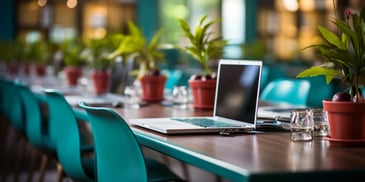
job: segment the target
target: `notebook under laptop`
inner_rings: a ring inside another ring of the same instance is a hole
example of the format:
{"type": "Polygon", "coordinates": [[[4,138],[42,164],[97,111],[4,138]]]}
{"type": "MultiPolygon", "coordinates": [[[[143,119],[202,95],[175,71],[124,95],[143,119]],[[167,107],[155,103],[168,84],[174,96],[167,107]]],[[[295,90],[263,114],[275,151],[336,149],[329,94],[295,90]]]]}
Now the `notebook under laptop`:
{"type": "Polygon", "coordinates": [[[262,66],[262,61],[254,60],[233,60],[223,59],[219,61],[218,67],[217,82],[213,115],[214,116],[208,117],[154,118],[146,118],[130,119],[129,121],[131,124],[150,129],[161,133],[168,134],[195,133],[218,132],[226,131],[233,132],[244,132],[254,130],[256,122],[258,103],[260,82],[262,66]],[[201,126],[206,123],[209,126],[201,126]],[[194,124],[193,122],[198,122],[194,124]]]}

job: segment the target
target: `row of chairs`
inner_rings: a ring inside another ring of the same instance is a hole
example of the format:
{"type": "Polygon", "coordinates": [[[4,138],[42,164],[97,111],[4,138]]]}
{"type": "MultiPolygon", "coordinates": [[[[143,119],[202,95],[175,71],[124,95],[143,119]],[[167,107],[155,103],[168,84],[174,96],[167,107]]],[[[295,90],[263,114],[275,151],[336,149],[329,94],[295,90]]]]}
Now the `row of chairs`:
{"type": "Polygon", "coordinates": [[[324,77],[319,76],[317,77],[312,77],[303,79],[291,78],[283,78],[275,79],[269,82],[261,91],[260,96],[260,100],[263,101],[278,104],[284,104],[297,106],[302,107],[322,107],[322,100],[326,99],[330,99],[337,90],[333,84],[327,84],[324,77]]]}
{"type": "MultiPolygon", "coordinates": [[[[112,110],[105,108],[90,107],[85,103],[81,103],[79,108],[75,108],[70,106],[64,96],[56,90],[48,89],[43,90],[42,93],[34,93],[28,86],[21,83],[0,79],[0,91],[2,122],[7,121],[10,127],[17,131],[19,140],[15,140],[12,145],[23,144],[27,141],[32,147],[33,152],[29,167],[28,176],[28,181],[32,181],[33,177],[33,170],[37,153],[42,154],[42,160],[39,172],[38,181],[43,181],[44,171],[49,161],[54,161],[57,165],[58,173],[56,181],[60,181],[66,176],[74,181],[185,181],[162,163],[154,159],[145,157],[141,148],[132,131],[124,120],[116,113],[112,110]],[[91,128],[91,133],[83,132],[81,126],[88,126],[86,122],[90,122],[91,128]]],[[[18,148],[17,167],[12,171],[7,171],[6,166],[14,161],[8,160],[3,165],[2,172],[4,181],[8,174],[14,173],[14,181],[18,180],[19,166],[27,163],[21,160],[21,155],[25,150],[23,146],[18,148]]],[[[5,131],[9,131],[9,128],[1,127],[5,131]]],[[[2,132],[5,136],[1,138],[6,138],[6,132],[2,132]]],[[[1,144],[6,146],[6,140],[1,144]]]]}

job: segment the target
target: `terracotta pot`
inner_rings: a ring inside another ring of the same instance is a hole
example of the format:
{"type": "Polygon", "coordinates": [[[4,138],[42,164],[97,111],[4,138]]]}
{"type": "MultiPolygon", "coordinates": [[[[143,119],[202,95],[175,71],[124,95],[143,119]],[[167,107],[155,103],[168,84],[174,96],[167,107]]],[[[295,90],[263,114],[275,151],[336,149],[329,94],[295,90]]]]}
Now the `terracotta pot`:
{"type": "Polygon", "coordinates": [[[96,95],[99,95],[107,93],[109,90],[109,84],[110,72],[108,71],[92,71],[91,74],[92,82],[93,80],[94,91],[96,95]]]}
{"type": "Polygon", "coordinates": [[[334,141],[340,141],[342,140],[348,142],[354,140],[365,142],[365,103],[347,102],[336,102],[327,100],[323,100],[323,106],[324,110],[327,111],[327,115],[329,124],[330,132],[330,138],[334,141]]]}
{"type": "Polygon", "coordinates": [[[142,100],[149,102],[159,102],[163,100],[164,98],[164,91],[165,83],[167,79],[166,77],[161,75],[160,76],[156,76],[144,75],[140,80],[143,94],[142,95],[142,100]]]}
{"type": "Polygon", "coordinates": [[[7,64],[6,62],[6,67],[7,71],[10,75],[14,75],[18,74],[19,70],[19,66],[18,63],[14,62],[8,62],[7,64]]]}
{"type": "Polygon", "coordinates": [[[46,66],[44,65],[35,65],[35,72],[37,76],[42,77],[46,75],[46,66]]]}
{"type": "Polygon", "coordinates": [[[29,76],[31,72],[31,64],[27,63],[24,63],[23,66],[24,75],[27,76],[29,76]]]}
{"type": "Polygon", "coordinates": [[[213,80],[204,80],[206,81],[200,80],[189,80],[188,83],[191,89],[192,89],[193,99],[194,100],[193,104],[194,108],[199,109],[213,109],[214,105],[215,93],[216,85],[216,81],[215,79],[213,80]]]}
{"type": "Polygon", "coordinates": [[[83,68],[79,67],[68,66],[64,68],[65,73],[67,78],[68,84],[69,86],[73,86],[77,85],[78,81],[78,80],[82,75],[82,69],[83,68]]]}

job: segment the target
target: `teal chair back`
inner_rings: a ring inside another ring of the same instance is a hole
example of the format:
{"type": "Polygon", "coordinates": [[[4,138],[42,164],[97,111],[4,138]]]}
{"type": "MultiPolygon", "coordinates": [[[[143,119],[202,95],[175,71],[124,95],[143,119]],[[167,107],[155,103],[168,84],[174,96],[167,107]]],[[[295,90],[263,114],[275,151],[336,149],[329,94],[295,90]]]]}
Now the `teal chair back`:
{"type": "Polygon", "coordinates": [[[81,145],[80,138],[81,138],[78,126],[77,121],[72,108],[62,94],[55,90],[47,89],[43,91],[46,94],[48,103],[49,111],[50,122],[52,123],[50,128],[52,135],[52,140],[56,143],[57,153],[58,159],[62,166],[66,174],[72,179],[76,181],[93,181],[94,176],[92,176],[85,171],[81,154],[81,145]]]}
{"type": "Polygon", "coordinates": [[[45,132],[41,130],[45,128],[42,125],[42,121],[40,104],[34,94],[30,91],[28,86],[22,85],[18,85],[20,96],[24,106],[25,116],[25,128],[26,134],[28,139],[34,146],[42,148],[49,148],[48,143],[45,143],[46,140],[44,140],[42,133],[46,133],[45,132]]]}
{"type": "Polygon", "coordinates": [[[6,113],[4,112],[6,107],[5,108],[6,101],[5,103],[6,93],[5,91],[6,87],[6,81],[2,78],[0,76],[0,111],[3,116],[6,113]]]}
{"type": "Polygon", "coordinates": [[[97,171],[96,176],[98,182],[121,181],[128,181],[143,182],[147,181],[147,173],[143,154],[136,138],[126,122],[116,113],[110,109],[104,108],[89,107],[84,103],[80,103],[79,106],[85,109],[89,117],[95,144],[95,151],[97,171]]]}
{"type": "Polygon", "coordinates": [[[8,118],[12,126],[18,130],[18,131],[23,133],[25,129],[24,113],[24,109],[20,97],[19,93],[19,89],[17,85],[20,82],[14,81],[16,82],[8,81],[6,83],[5,95],[4,96],[6,100],[4,101],[6,105],[5,104],[5,108],[4,112],[6,113],[7,120],[8,118]]]}
{"type": "Polygon", "coordinates": [[[331,99],[335,92],[334,85],[331,83],[327,84],[324,76],[316,76],[314,77],[302,78],[309,81],[311,86],[307,100],[307,106],[312,107],[316,107],[320,108],[323,107],[322,101],[326,99],[331,99]]]}
{"type": "Polygon", "coordinates": [[[310,90],[310,83],[308,80],[298,79],[276,79],[267,84],[266,86],[263,90],[260,95],[260,100],[262,101],[274,103],[279,104],[286,104],[298,106],[306,106],[307,102],[308,95],[310,90]]]}
{"type": "Polygon", "coordinates": [[[263,66],[262,69],[261,79],[260,84],[260,88],[261,90],[267,85],[269,77],[269,73],[270,69],[268,66],[263,66]]]}
{"type": "Polygon", "coordinates": [[[169,69],[164,69],[160,71],[163,73],[162,74],[167,76],[167,80],[165,84],[165,89],[172,90],[173,90],[174,86],[178,85],[179,82],[183,75],[183,72],[181,70],[175,69],[167,70],[169,69]]]}

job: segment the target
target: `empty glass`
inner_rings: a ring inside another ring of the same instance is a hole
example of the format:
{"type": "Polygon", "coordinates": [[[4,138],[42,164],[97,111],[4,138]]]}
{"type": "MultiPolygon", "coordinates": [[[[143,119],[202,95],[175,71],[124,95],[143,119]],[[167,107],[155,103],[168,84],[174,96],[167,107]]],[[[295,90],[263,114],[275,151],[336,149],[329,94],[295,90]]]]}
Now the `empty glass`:
{"type": "Polygon", "coordinates": [[[124,102],[125,106],[129,108],[139,108],[139,97],[138,92],[136,88],[132,86],[126,86],[124,92],[124,100],[125,98],[124,102]]]}
{"type": "Polygon", "coordinates": [[[326,114],[326,112],[321,108],[313,108],[315,109],[311,109],[311,110],[313,114],[313,119],[314,125],[313,136],[320,136],[320,137],[324,136],[328,136],[329,134],[329,128],[327,119],[326,114]]]}
{"type": "Polygon", "coordinates": [[[313,131],[314,125],[313,118],[313,114],[311,110],[293,110],[291,113],[291,121],[290,125],[291,129],[290,136],[291,140],[296,141],[309,141],[313,139],[313,131]]]}
{"type": "Polygon", "coordinates": [[[188,92],[186,87],[184,86],[176,86],[173,88],[172,97],[173,103],[173,107],[179,109],[183,109],[187,108],[188,104],[188,92]]]}

